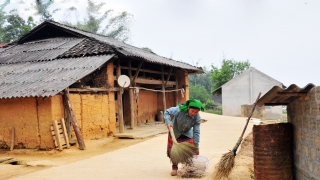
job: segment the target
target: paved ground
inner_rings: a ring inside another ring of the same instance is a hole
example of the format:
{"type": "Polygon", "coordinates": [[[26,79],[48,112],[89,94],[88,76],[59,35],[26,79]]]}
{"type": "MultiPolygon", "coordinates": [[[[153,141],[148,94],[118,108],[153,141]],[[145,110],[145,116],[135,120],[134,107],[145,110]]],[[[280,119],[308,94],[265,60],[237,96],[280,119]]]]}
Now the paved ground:
{"type": "MultiPolygon", "coordinates": [[[[166,146],[167,134],[160,134],[144,142],[121,149],[80,161],[50,168],[39,171],[11,179],[14,180],[71,180],[69,179],[85,180],[92,179],[96,180],[109,179],[128,179],[132,180],[139,179],[151,180],[168,179],[177,179],[177,177],[170,177],[171,165],[169,160],[166,156],[166,146]]],[[[222,116],[205,113],[201,113],[201,117],[207,120],[207,122],[201,124],[200,149],[200,154],[209,158],[210,159],[210,165],[207,171],[201,179],[207,179],[213,170],[213,166],[218,162],[222,154],[225,153],[234,146],[242,132],[243,129],[246,122],[246,118],[222,116]]],[[[249,123],[245,136],[252,131],[253,123],[249,123]]],[[[163,128],[162,124],[159,129],[163,128]]]]}

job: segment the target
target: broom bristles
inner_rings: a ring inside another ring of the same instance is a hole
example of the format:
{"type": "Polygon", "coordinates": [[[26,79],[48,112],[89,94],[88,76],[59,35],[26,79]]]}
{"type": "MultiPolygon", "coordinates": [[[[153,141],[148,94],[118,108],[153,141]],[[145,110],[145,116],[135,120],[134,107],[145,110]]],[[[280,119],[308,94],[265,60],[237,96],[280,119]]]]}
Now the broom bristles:
{"type": "Polygon", "coordinates": [[[215,180],[219,180],[223,177],[228,177],[232,170],[234,166],[234,162],[235,158],[234,154],[231,150],[230,152],[223,154],[219,162],[215,165],[215,169],[212,175],[212,179],[215,180]]]}
{"type": "Polygon", "coordinates": [[[170,155],[170,159],[173,164],[180,164],[178,163],[185,164],[191,164],[192,162],[192,158],[195,154],[197,150],[197,148],[193,145],[187,142],[184,142],[180,143],[173,143],[173,145],[171,149],[170,155]]]}

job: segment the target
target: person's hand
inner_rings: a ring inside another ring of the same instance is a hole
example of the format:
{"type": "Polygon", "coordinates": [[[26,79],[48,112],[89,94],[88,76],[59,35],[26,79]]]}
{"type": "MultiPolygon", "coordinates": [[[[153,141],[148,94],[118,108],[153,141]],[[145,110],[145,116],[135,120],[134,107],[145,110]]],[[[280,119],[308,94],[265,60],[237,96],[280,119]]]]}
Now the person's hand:
{"type": "Polygon", "coordinates": [[[168,130],[170,130],[170,127],[173,127],[172,124],[168,124],[166,125],[168,130]]]}

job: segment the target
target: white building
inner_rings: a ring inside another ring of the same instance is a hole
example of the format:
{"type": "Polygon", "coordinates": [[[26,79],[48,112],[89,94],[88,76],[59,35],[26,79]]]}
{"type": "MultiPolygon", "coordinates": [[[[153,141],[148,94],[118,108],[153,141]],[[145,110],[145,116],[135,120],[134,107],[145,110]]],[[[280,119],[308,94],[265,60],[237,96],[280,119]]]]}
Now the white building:
{"type": "MultiPolygon", "coordinates": [[[[274,86],[284,87],[284,85],[280,82],[252,67],[250,67],[242,73],[221,86],[212,93],[217,94],[221,94],[222,98],[222,109],[223,115],[230,116],[241,116],[241,105],[250,105],[254,103],[258,96],[260,91],[262,96],[267,92],[274,86]]],[[[282,110],[281,106],[265,106],[265,119],[281,119],[282,115],[282,110]]]]}

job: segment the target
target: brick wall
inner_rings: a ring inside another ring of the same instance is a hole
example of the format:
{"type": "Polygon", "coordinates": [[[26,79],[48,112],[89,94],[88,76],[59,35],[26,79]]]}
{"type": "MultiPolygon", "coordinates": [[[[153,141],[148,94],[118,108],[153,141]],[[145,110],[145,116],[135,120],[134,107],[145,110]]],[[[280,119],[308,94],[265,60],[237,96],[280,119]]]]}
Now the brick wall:
{"type": "Polygon", "coordinates": [[[320,87],[316,87],[309,91],[308,96],[308,100],[300,100],[298,99],[294,101],[287,106],[288,120],[290,122],[293,124],[294,138],[293,142],[294,144],[294,161],[295,173],[296,179],[308,179],[320,180],[320,115],[319,111],[320,103],[320,87]]]}

